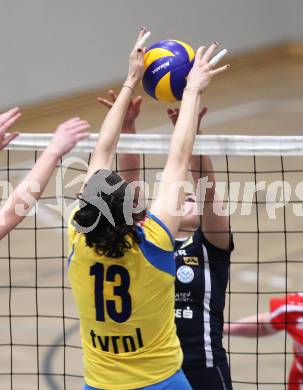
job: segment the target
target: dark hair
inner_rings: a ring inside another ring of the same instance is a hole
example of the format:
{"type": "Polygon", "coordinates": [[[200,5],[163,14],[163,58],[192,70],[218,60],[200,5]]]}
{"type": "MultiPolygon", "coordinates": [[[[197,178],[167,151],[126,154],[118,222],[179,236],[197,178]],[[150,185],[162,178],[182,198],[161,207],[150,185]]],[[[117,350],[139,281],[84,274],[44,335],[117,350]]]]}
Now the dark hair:
{"type": "Polygon", "coordinates": [[[121,258],[132,246],[130,238],[135,242],[139,244],[140,240],[135,227],[135,223],[143,220],[146,214],[146,210],[132,214],[133,224],[130,225],[126,223],[124,216],[123,202],[125,201],[125,191],[128,183],[123,180],[116,172],[112,172],[108,170],[101,170],[96,172],[88,182],[82,194],[78,197],[80,201],[80,208],[74,215],[73,220],[77,223],[78,227],[88,228],[94,225],[93,229],[84,232],[87,246],[93,248],[98,254],[113,258],[121,258]],[[110,211],[114,221],[114,226],[94,203],[93,198],[104,201],[110,211]],[[102,184],[113,186],[119,187],[109,194],[102,188],[102,184]]]}

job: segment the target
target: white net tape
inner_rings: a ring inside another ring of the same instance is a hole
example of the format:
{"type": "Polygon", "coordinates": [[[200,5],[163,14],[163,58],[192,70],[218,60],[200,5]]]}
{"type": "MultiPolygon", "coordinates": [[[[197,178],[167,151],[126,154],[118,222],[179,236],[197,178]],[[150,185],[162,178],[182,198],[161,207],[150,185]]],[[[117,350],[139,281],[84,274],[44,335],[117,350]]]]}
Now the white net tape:
{"type": "MultiPolygon", "coordinates": [[[[203,135],[197,136],[193,153],[199,155],[226,155],[243,156],[247,155],[266,156],[303,156],[303,136],[251,136],[229,135],[203,135]]],[[[168,154],[170,139],[170,135],[166,134],[138,134],[136,135],[122,134],[117,149],[118,153],[125,153],[168,154]]],[[[12,150],[41,150],[46,147],[51,139],[52,134],[22,134],[7,147],[12,150]]],[[[73,152],[89,152],[93,151],[98,135],[93,133],[88,140],[79,142],[73,152]]]]}

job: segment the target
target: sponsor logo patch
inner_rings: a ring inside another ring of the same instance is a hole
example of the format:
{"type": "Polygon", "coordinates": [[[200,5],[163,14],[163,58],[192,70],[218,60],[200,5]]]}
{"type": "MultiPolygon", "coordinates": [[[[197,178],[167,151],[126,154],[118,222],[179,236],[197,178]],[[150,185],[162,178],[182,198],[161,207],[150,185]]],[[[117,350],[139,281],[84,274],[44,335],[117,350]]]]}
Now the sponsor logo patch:
{"type": "Polygon", "coordinates": [[[183,309],[175,309],[175,318],[193,319],[193,311],[189,308],[191,307],[186,307],[188,308],[181,310],[183,309]]]}
{"type": "Polygon", "coordinates": [[[186,265],[198,266],[199,264],[198,257],[183,257],[183,260],[186,265]]]}
{"type": "Polygon", "coordinates": [[[179,267],[177,271],[177,278],[181,283],[185,283],[186,284],[191,282],[194,278],[194,272],[192,268],[186,265],[179,267]]]}
{"type": "Polygon", "coordinates": [[[176,292],[175,295],[175,302],[189,303],[193,302],[193,299],[191,297],[191,292],[189,291],[187,292],[176,292]]]}

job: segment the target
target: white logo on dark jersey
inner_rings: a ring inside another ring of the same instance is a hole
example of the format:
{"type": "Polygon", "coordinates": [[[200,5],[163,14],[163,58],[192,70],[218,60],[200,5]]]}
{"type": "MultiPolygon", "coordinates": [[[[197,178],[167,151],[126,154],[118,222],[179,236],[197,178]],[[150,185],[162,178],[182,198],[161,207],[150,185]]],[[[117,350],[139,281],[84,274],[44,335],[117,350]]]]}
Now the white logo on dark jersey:
{"type": "Polygon", "coordinates": [[[189,308],[191,307],[187,307],[184,311],[183,309],[183,318],[190,319],[194,318],[193,317],[193,311],[189,308]]]}
{"type": "Polygon", "coordinates": [[[181,282],[186,284],[191,282],[194,278],[194,272],[191,267],[185,265],[180,267],[179,267],[177,271],[177,279],[181,282]]]}
{"type": "Polygon", "coordinates": [[[175,302],[181,302],[186,303],[193,302],[193,299],[191,297],[191,293],[190,291],[188,292],[176,292],[175,295],[175,302]]]}
{"type": "Polygon", "coordinates": [[[183,309],[175,309],[175,318],[181,319],[180,318],[188,319],[192,319],[193,317],[193,311],[189,308],[191,307],[186,307],[188,308],[181,310],[183,309]]]}
{"type": "Polygon", "coordinates": [[[178,254],[181,256],[186,256],[187,252],[186,254],[186,250],[178,250],[178,254]]]}

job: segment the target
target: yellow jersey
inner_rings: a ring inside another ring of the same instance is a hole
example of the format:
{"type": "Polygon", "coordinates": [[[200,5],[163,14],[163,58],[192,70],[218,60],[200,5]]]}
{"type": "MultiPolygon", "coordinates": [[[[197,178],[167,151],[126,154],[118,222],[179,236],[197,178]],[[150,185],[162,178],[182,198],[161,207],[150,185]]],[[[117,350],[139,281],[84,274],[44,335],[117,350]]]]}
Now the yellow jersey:
{"type": "Polygon", "coordinates": [[[140,239],[139,245],[129,238],[133,246],[119,259],[99,255],[91,248],[86,245],[85,235],[77,232],[70,221],[68,228],[69,242],[68,275],[80,319],[80,327],[84,357],[85,382],[90,386],[102,389],[127,390],[148,386],[163,381],[172,375],[181,367],[183,356],[177,335],[174,317],[174,295],[175,269],[173,240],[166,226],[157,218],[148,212],[145,220],[135,226],[140,239]]]}

